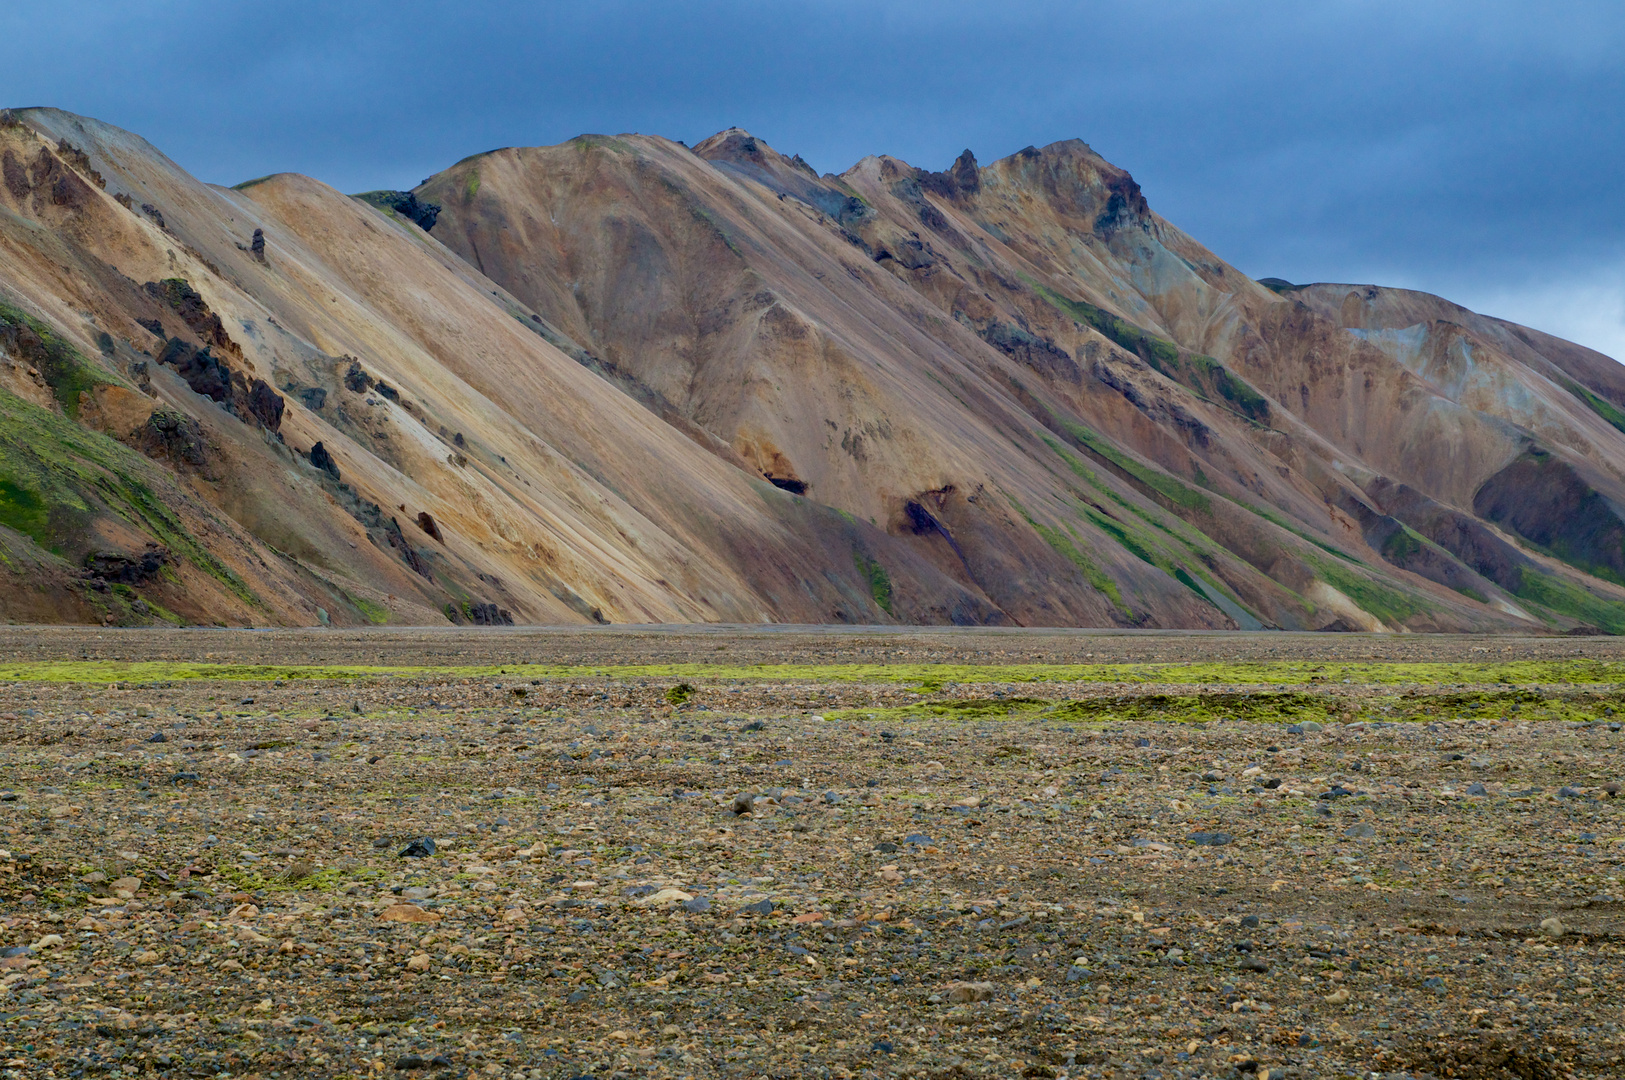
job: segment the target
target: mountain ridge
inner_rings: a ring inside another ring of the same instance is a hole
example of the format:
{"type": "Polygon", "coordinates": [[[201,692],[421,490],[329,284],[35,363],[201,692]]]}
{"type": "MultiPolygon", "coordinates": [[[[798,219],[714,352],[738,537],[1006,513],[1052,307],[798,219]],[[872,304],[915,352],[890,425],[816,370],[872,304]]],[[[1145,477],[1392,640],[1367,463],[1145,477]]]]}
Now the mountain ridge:
{"type": "MultiPolygon", "coordinates": [[[[165,503],[218,523],[239,550],[237,608],[188,586],[200,560],[67,479],[47,498],[52,456],[0,449],[0,480],[49,508],[38,522],[0,500],[0,545],[51,572],[64,619],[255,622],[875,621],[1391,630],[1624,630],[1625,380],[1601,354],[1416,293],[1328,284],[1273,289],[1246,277],[1153,211],[1131,176],[1072,139],[979,166],[968,151],[941,173],[877,155],[823,177],[748,132],[730,128],[690,148],[655,136],[584,136],[555,147],[507,148],[467,157],[413,190],[346,197],[311,179],[279,173],[227,189],[199,184],[139,138],[72,114],[27,109],[5,113],[0,278],[8,305],[73,345],[89,389],[51,387],[10,358],[0,382],[15,414],[37,408],[137,454],[116,467],[160,470],[165,503]],[[97,577],[98,556],[136,557],[150,541],[166,553],[140,582],[97,577]],[[76,499],[104,529],[75,532],[60,505],[76,499]]],[[[12,620],[47,612],[15,570],[0,612],[12,620]]]]}

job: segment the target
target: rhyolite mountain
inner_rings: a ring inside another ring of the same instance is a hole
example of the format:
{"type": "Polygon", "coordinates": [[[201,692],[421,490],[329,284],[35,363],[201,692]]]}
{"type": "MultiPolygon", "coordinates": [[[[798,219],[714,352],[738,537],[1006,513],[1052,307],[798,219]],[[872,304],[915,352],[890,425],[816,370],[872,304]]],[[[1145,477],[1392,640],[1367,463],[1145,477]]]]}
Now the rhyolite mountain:
{"type": "Polygon", "coordinates": [[[1625,370],[1605,355],[1423,294],[1370,286],[1252,281],[1152,211],[1134,179],[1073,140],[981,165],[968,152],[941,173],[876,156],[829,176],[737,129],[689,147],[656,136],[582,137],[555,147],[496,150],[460,161],[412,191],[347,196],[313,179],[284,173],[225,189],[199,182],[134,134],[53,109],[0,112],[0,617],[13,621],[364,624],[764,621],[1507,632],[1625,630],[1625,370]]]}

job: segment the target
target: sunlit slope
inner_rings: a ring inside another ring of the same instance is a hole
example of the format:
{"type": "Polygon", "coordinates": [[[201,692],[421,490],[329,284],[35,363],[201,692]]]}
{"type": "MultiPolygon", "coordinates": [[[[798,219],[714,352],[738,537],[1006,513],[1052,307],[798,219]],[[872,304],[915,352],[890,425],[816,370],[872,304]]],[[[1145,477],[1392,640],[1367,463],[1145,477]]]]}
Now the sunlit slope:
{"type": "Polygon", "coordinates": [[[1240,274],[1150,211],[1133,180],[1076,141],[1026,151],[981,169],[966,157],[945,173],[928,173],[889,158],[868,158],[840,176],[822,176],[737,129],[690,148],[650,136],[584,137],[556,147],[501,150],[462,161],[413,192],[441,209],[432,233],[540,314],[629,390],[775,484],[883,527],[1022,623],[1085,621],[1168,626],[1261,625],[1355,629],[1511,628],[1619,622],[1616,590],[1509,542],[1470,506],[1478,465],[1451,465],[1450,446],[1502,449],[1506,420],[1441,394],[1374,344],[1240,274]],[[1495,558],[1478,558],[1404,523],[1376,494],[1399,486],[1448,519],[1463,518],[1495,558]]]}

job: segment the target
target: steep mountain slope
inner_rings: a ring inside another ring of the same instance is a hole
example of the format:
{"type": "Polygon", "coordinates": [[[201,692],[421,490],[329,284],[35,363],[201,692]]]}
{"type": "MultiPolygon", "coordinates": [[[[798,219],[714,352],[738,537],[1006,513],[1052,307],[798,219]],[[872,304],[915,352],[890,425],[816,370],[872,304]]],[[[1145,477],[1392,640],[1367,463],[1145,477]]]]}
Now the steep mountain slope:
{"type": "MultiPolygon", "coordinates": [[[[1025,151],[981,169],[967,153],[946,173],[929,173],[889,158],[868,158],[840,176],[822,176],[737,129],[690,148],[652,137],[585,137],[557,147],[503,150],[464,160],[412,193],[441,208],[432,233],[567,333],[627,387],[731,448],[750,468],[812,498],[877,522],[1020,622],[1102,621],[1091,600],[1118,624],[1441,629],[1620,623],[1617,590],[1509,537],[1473,509],[1475,494],[1517,455],[1524,422],[1429,382],[1393,355],[1312,306],[1249,280],[1150,211],[1133,180],[1075,141],[1025,151]]],[[[1619,433],[1589,426],[1586,445],[1619,461],[1619,433]]]]}
{"type": "Polygon", "coordinates": [[[882,156],[826,177],[737,129],[690,148],[654,137],[593,138],[467,158],[414,191],[347,197],[303,176],[277,175],[226,190],[198,183],[136,136],[51,109],[0,114],[0,618],[228,622],[886,621],[1406,630],[1625,627],[1624,379],[1607,357],[1419,295],[1369,288],[1254,283],[1151,212],[1132,178],[1073,141],[933,174],[882,156]]]}
{"type": "MultiPolygon", "coordinates": [[[[51,110],[28,110],[0,128],[5,179],[0,227],[0,279],[22,326],[36,326],[74,360],[67,374],[28,361],[29,347],[10,346],[3,407],[36,427],[75,421],[122,485],[162,470],[169,486],[147,499],[175,512],[179,523],[162,529],[104,495],[105,480],[70,462],[61,446],[14,440],[0,461],[0,524],[7,547],[56,574],[64,618],[83,618],[88,606],[118,621],[160,611],[187,620],[298,622],[335,621],[831,620],[884,618],[865,564],[886,566],[899,617],[984,622],[999,615],[877,529],[791,496],[709,453],[549,344],[526,311],[417,229],[303,177],[277,176],[229,192],[199,184],[135,136],[51,110]],[[96,558],[137,559],[151,542],[159,564],[111,583],[87,570],[96,558]],[[197,591],[191,579],[219,560],[234,602],[197,591]],[[150,461],[83,429],[94,428],[150,454],[150,461]],[[86,512],[108,527],[87,532],[78,522],[86,512]]],[[[40,618],[21,559],[11,560],[15,581],[0,591],[7,616],[40,618]]]]}

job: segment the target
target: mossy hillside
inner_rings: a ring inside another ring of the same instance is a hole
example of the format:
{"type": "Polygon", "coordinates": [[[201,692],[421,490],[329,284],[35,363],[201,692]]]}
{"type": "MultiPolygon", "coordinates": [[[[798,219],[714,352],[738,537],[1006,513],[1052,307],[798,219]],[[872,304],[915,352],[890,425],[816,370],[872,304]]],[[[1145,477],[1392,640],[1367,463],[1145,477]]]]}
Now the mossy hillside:
{"type": "Polygon", "coordinates": [[[75,422],[0,389],[0,522],[30,537],[40,547],[55,554],[80,556],[89,524],[101,514],[116,516],[170,550],[173,557],[188,561],[216,579],[247,603],[258,602],[241,578],[214,558],[154,491],[158,471],[147,459],[112,439],[82,427],[75,422]]]}
{"type": "Polygon", "coordinates": [[[1017,511],[1049,546],[1076,566],[1093,588],[1107,596],[1118,610],[1127,612],[1117,585],[1110,577],[1090,560],[1069,537],[1053,527],[1037,522],[1015,496],[1006,494],[1008,499],[1017,511]]]}
{"type": "Polygon", "coordinates": [[[391,613],[387,608],[370,600],[347,593],[343,593],[344,599],[349,603],[370,623],[374,625],[385,625],[390,621],[391,613]]]}
{"type": "Polygon", "coordinates": [[[70,417],[78,417],[80,394],[113,381],[47,324],[0,300],[0,348],[35,365],[61,408],[70,417]]]}
{"type": "Polygon", "coordinates": [[[1417,616],[1435,609],[1420,598],[1383,584],[1376,579],[1343,564],[1311,554],[1306,559],[1314,568],[1318,577],[1353,601],[1360,608],[1390,626],[1400,626],[1417,616]]]}
{"type": "Polygon", "coordinates": [[[1268,401],[1247,382],[1229,371],[1220,361],[1204,354],[1186,352],[1173,343],[1088,303],[1067,298],[1031,279],[1024,278],[1045,300],[1077,323],[1090,326],[1126,350],[1141,356],[1159,373],[1185,386],[1206,400],[1218,402],[1244,418],[1257,423],[1267,422],[1270,413],[1268,401]]]}
{"type": "Polygon", "coordinates": [[[1150,495],[1159,496],[1179,507],[1204,513],[1211,513],[1211,500],[1209,496],[1167,473],[1131,458],[1087,427],[1069,418],[1053,416],[1054,421],[1076,445],[1085,450],[1101,462],[1115,468],[1120,474],[1150,495]]]}
{"type": "Polygon", "coordinates": [[[173,681],[272,682],[279,679],[347,681],[435,676],[459,679],[501,677],[530,679],[683,680],[695,684],[791,682],[905,684],[933,690],[954,685],[1068,683],[1199,686],[1291,686],[1327,684],[1452,687],[1625,686],[1625,661],[1573,659],[1506,662],[1355,663],[1349,662],[1273,661],[1258,662],[970,665],[962,664],[730,664],[386,666],[342,665],[272,665],[155,661],[131,662],[93,661],[0,662],[0,681],[150,684],[173,681]]]}
{"type": "Polygon", "coordinates": [[[1520,572],[1518,585],[1512,594],[1537,609],[1534,613],[1567,617],[1615,634],[1625,633],[1625,603],[1602,598],[1555,575],[1526,566],[1520,572]]]}
{"type": "Polygon", "coordinates": [[[1572,394],[1583,402],[1597,414],[1618,430],[1625,433],[1625,411],[1582,385],[1569,380],[1563,380],[1562,385],[1572,394]]]}
{"type": "Polygon", "coordinates": [[[1159,568],[1192,591],[1204,602],[1223,608],[1224,604],[1213,601],[1215,594],[1236,608],[1227,612],[1234,619],[1238,613],[1257,622],[1256,616],[1240,602],[1232,589],[1207,568],[1207,562],[1215,557],[1218,546],[1200,530],[1177,517],[1165,519],[1158,513],[1125,499],[1066,447],[1055,439],[1045,436],[1044,441],[1090,488],[1124,510],[1136,522],[1132,523],[1105,512],[1080,493],[1074,492],[1079,498],[1076,512],[1137,557],[1159,568]]]}
{"type": "MultiPolygon", "coordinates": [[[[1419,595],[1391,587],[1353,569],[1311,555],[1305,557],[1321,579],[1349,597],[1356,605],[1389,625],[1402,625],[1413,617],[1436,609],[1419,595]]],[[[1149,495],[1159,495],[1177,507],[1203,514],[1212,514],[1211,498],[1175,478],[1136,461],[1121,453],[1083,425],[1057,417],[1056,419],[1081,447],[1116,467],[1149,495]]],[[[1094,522],[1147,562],[1160,563],[1153,547],[1119,523],[1096,512],[1087,512],[1094,522]]],[[[1255,507],[1242,507],[1284,527],[1322,550],[1358,567],[1357,560],[1283,522],[1278,515],[1261,514],[1255,507]]],[[[1063,453],[1077,475],[1102,487],[1092,472],[1063,453]]],[[[1172,566],[1164,566],[1165,571],[1174,574],[1172,566]]],[[[1051,447],[1062,453],[1057,443],[1051,447]]]]}

